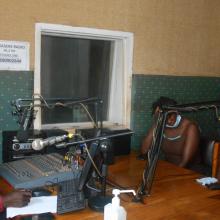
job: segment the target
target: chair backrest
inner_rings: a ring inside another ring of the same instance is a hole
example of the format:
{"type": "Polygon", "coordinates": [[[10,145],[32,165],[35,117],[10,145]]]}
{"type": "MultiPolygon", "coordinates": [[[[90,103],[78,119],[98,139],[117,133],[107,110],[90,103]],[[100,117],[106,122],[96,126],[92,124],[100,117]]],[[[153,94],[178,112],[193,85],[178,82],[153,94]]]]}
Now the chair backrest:
{"type": "Polygon", "coordinates": [[[211,168],[213,178],[214,177],[216,177],[217,173],[218,166],[220,165],[219,161],[220,159],[219,155],[220,151],[219,149],[220,143],[215,140],[202,139],[200,146],[201,149],[201,153],[202,163],[207,166],[211,168]]]}
{"type": "Polygon", "coordinates": [[[212,167],[213,154],[215,141],[213,140],[203,140],[203,143],[199,146],[201,146],[201,153],[202,161],[204,164],[209,166],[212,167]]]}

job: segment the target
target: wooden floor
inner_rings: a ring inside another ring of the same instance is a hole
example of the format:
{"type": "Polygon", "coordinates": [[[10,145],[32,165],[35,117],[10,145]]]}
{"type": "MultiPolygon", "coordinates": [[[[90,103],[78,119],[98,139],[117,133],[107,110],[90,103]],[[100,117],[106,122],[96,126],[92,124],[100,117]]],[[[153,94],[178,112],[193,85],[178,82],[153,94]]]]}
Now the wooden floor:
{"type": "MultiPolygon", "coordinates": [[[[150,197],[145,198],[145,204],[137,203],[132,202],[132,197],[127,195],[121,196],[122,205],[124,206],[127,211],[127,220],[140,220],[144,219],[149,220],[154,220],[158,219],[169,220],[175,219],[180,220],[211,220],[220,219],[220,190],[212,191],[198,184],[195,179],[201,176],[192,171],[180,168],[164,161],[159,161],[150,197]]],[[[113,181],[127,188],[136,190],[140,183],[145,162],[136,160],[135,153],[128,156],[123,156],[117,159],[115,164],[109,167],[109,178],[113,181]]],[[[71,213],[58,216],[55,219],[64,220],[103,220],[104,218],[102,213],[94,212],[88,208],[81,211],[71,213]]]]}

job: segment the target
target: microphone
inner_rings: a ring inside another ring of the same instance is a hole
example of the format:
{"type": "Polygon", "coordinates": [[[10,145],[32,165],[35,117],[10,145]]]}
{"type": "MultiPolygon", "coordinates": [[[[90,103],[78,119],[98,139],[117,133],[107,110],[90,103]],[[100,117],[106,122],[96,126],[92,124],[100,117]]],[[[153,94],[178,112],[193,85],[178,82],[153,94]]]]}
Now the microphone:
{"type": "Polygon", "coordinates": [[[48,146],[49,146],[62,142],[67,139],[69,139],[73,137],[73,134],[70,133],[66,135],[56,136],[51,137],[44,139],[35,139],[32,143],[32,149],[38,151],[39,151],[48,146]]]}

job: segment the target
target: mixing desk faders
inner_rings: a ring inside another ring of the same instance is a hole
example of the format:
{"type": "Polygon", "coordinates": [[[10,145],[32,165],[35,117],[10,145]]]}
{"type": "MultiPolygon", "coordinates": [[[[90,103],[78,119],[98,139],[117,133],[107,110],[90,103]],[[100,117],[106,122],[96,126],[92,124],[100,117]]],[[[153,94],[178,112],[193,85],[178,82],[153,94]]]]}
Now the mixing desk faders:
{"type": "Polygon", "coordinates": [[[0,175],[5,179],[15,188],[32,188],[39,187],[51,184],[55,184],[63,181],[75,178],[79,178],[81,171],[80,169],[74,169],[63,165],[62,161],[63,157],[57,153],[51,153],[53,154],[37,155],[31,156],[24,159],[10,162],[1,164],[0,167],[0,175]]]}

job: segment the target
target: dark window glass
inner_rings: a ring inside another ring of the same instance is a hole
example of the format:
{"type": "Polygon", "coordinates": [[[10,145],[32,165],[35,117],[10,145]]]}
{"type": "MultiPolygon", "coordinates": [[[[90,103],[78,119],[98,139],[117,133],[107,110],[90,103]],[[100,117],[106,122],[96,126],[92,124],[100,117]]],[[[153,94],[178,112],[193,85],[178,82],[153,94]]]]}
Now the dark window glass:
{"type": "MultiPolygon", "coordinates": [[[[101,98],[103,101],[103,119],[107,120],[109,97],[109,91],[111,76],[110,72],[111,66],[111,41],[73,38],[43,35],[41,43],[41,94],[45,99],[54,98],[71,98],[76,99],[94,97],[101,98]]],[[[53,109],[42,108],[42,124],[80,122],[91,121],[82,106],[78,105],[73,107],[57,107],[53,109]]],[[[89,112],[94,116],[94,105],[88,105],[89,112]]]]}

